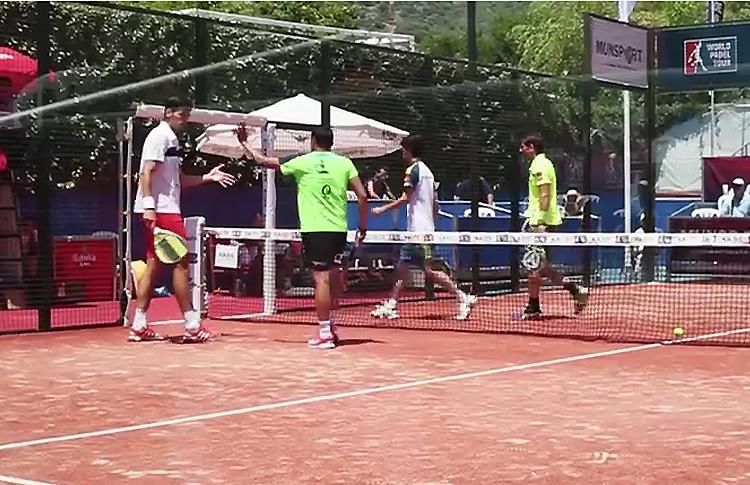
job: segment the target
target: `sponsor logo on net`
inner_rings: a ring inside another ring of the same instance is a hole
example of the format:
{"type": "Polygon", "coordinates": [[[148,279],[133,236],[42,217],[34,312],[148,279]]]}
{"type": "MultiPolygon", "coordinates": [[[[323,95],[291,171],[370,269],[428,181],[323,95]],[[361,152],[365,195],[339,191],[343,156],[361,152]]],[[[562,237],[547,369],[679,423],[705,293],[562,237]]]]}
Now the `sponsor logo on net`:
{"type": "Polygon", "coordinates": [[[619,235],[617,236],[616,236],[615,240],[617,244],[622,244],[626,245],[629,244],[631,239],[629,235],[619,235]]]}

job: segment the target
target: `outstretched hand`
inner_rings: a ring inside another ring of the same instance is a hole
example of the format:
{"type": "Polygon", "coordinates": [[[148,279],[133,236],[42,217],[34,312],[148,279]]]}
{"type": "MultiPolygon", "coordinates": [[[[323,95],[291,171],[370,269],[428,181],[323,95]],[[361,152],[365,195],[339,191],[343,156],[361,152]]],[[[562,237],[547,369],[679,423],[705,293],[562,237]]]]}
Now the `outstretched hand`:
{"type": "Polygon", "coordinates": [[[225,188],[234,185],[236,182],[236,178],[230,174],[227,173],[220,170],[225,166],[222,164],[215,167],[208,173],[203,177],[205,181],[215,182],[219,184],[225,188]]]}

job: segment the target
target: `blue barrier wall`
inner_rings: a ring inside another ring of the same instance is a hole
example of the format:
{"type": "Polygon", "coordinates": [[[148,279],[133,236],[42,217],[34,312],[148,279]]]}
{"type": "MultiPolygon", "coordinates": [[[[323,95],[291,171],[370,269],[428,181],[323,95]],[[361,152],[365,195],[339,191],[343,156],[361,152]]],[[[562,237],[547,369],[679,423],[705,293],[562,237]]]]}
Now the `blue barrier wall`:
{"type": "MultiPolygon", "coordinates": [[[[117,232],[117,187],[111,184],[106,186],[82,187],[70,190],[58,189],[52,193],[52,218],[54,235],[87,235],[97,231],[117,232]]],[[[252,225],[256,215],[262,212],[262,192],[260,188],[245,186],[225,189],[210,184],[185,190],[183,196],[184,215],[205,215],[209,225],[220,226],[248,227],[252,225]]],[[[593,204],[592,213],[600,216],[601,232],[621,232],[624,227],[622,212],[622,198],[620,193],[604,193],[598,203],[593,204]]],[[[287,183],[280,183],[277,189],[277,228],[298,228],[296,194],[295,188],[287,183]]],[[[695,198],[665,198],[656,200],[656,230],[667,231],[669,215],[699,200],[695,198]]],[[[403,205],[395,214],[367,218],[371,230],[406,230],[406,209],[403,205]]],[[[35,196],[25,194],[18,196],[21,216],[35,222],[37,209],[35,196]]],[[[440,201],[440,210],[460,218],[470,206],[468,201],[440,201]]],[[[356,202],[349,202],[348,212],[351,229],[355,228],[358,223],[358,211],[356,202]]],[[[446,217],[438,217],[438,230],[452,230],[451,219],[446,217]]],[[[638,227],[639,204],[634,199],[633,210],[633,228],[638,227]]],[[[509,202],[498,202],[499,207],[509,208],[509,202]]],[[[383,203],[369,202],[372,207],[383,203]]],[[[502,216],[504,212],[499,210],[497,215],[502,216]]]]}

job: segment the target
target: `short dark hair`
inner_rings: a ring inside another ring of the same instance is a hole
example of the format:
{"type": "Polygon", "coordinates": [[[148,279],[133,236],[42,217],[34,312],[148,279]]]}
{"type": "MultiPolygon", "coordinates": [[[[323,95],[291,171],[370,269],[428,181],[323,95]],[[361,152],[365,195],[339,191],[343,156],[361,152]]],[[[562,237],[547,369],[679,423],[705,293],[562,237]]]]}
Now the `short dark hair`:
{"type": "Polygon", "coordinates": [[[315,142],[318,147],[330,150],[333,145],[334,138],[332,128],[324,127],[317,127],[311,130],[311,135],[315,142]]]}
{"type": "Polygon", "coordinates": [[[544,143],[541,134],[534,133],[527,136],[521,141],[522,145],[529,145],[533,146],[537,154],[544,153],[544,143]]]}
{"type": "Polygon", "coordinates": [[[172,110],[177,110],[181,108],[186,108],[191,109],[192,107],[191,103],[186,99],[176,96],[172,96],[165,101],[164,106],[165,111],[169,109],[172,110]]]}
{"type": "Polygon", "coordinates": [[[418,158],[422,156],[425,148],[425,144],[424,140],[422,136],[415,134],[404,137],[401,143],[401,146],[409,151],[411,155],[418,158]]]}

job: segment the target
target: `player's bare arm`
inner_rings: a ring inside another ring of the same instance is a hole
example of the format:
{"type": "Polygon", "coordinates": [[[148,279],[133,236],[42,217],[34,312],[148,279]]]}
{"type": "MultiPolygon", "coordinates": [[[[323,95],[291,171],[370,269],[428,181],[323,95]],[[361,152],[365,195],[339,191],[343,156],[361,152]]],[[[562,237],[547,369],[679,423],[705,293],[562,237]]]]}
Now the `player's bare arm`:
{"type": "Polygon", "coordinates": [[[264,155],[257,150],[255,150],[247,146],[244,142],[240,142],[241,147],[247,156],[252,160],[267,168],[275,170],[279,170],[281,165],[279,158],[275,157],[269,157],[264,155]]]}
{"type": "Polygon", "coordinates": [[[148,161],[144,164],[140,178],[140,186],[144,209],[143,218],[149,228],[153,230],[156,220],[156,214],[155,210],[156,206],[154,197],[151,189],[153,176],[161,163],[156,161],[148,161]]]}
{"type": "Polygon", "coordinates": [[[540,194],[540,209],[542,212],[546,212],[549,210],[550,202],[550,184],[544,184],[539,186],[540,194]]]}
{"type": "Polygon", "coordinates": [[[378,207],[372,209],[372,214],[376,216],[382,215],[386,212],[396,209],[408,202],[409,197],[411,197],[412,192],[412,188],[408,187],[405,187],[401,197],[382,206],[378,207]]]}
{"type": "Polygon", "coordinates": [[[364,239],[367,229],[367,195],[360,178],[356,176],[349,181],[349,188],[354,191],[357,197],[359,212],[359,227],[357,235],[357,244],[361,243],[364,239]]]}

